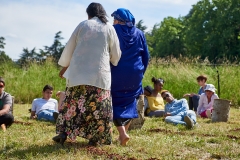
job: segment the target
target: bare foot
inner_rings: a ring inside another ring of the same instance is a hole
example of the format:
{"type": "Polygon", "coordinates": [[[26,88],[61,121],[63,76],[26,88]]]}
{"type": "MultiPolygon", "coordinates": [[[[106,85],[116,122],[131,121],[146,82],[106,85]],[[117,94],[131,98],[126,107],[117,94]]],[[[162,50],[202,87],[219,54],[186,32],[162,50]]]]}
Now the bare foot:
{"type": "Polygon", "coordinates": [[[125,136],[121,138],[119,136],[120,140],[120,145],[125,146],[127,145],[127,143],[130,139],[131,138],[127,135],[125,135],[125,136]]]}

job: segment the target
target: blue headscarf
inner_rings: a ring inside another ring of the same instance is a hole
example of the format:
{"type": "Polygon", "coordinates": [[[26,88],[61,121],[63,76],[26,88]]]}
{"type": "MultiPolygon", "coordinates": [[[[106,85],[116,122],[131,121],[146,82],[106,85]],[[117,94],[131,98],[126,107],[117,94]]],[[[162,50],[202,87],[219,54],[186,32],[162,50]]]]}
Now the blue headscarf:
{"type": "Polygon", "coordinates": [[[128,9],[120,8],[118,9],[116,10],[118,11],[114,11],[111,15],[115,19],[119,21],[123,22],[129,27],[133,27],[135,24],[135,19],[134,17],[128,9]]]}

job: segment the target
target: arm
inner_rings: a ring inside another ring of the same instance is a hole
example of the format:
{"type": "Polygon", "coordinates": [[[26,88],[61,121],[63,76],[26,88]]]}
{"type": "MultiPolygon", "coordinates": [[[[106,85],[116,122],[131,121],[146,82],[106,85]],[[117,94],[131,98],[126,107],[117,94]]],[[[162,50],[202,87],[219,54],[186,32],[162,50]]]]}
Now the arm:
{"type": "Polygon", "coordinates": [[[111,61],[112,65],[117,66],[118,63],[121,57],[121,53],[119,41],[118,37],[114,28],[111,25],[110,32],[109,46],[110,58],[110,63],[111,61]]]}
{"type": "Polygon", "coordinates": [[[6,104],[4,105],[2,110],[0,110],[0,116],[7,114],[8,114],[8,113],[10,109],[10,105],[8,104],[6,104]]]}
{"type": "Polygon", "coordinates": [[[172,112],[171,113],[172,116],[176,115],[181,112],[183,111],[187,111],[189,108],[188,104],[186,99],[182,99],[180,104],[177,104],[182,106],[180,107],[176,110],[172,112]]]}
{"type": "Polygon", "coordinates": [[[165,115],[164,116],[164,117],[171,116],[171,113],[168,112],[168,104],[166,104],[164,108],[165,115]]]}
{"type": "Polygon", "coordinates": [[[211,99],[211,102],[209,103],[207,108],[205,109],[213,109],[214,99],[219,99],[218,95],[216,94],[215,93],[211,99]]]}
{"type": "Polygon", "coordinates": [[[55,106],[55,112],[59,112],[58,103],[58,101],[56,99],[55,106]]]}
{"type": "Polygon", "coordinates": [[[30,119],[36,119],[37,117],[35,113],[37,112],[35,111],[31,111],[30,119]]]}
{"type": "Polygon", "coordinates": [[[73,53],[75,49],[77,42],[77,36],[79,31],[80,25],[74,30],[74,32],[72,34],[65,47],[58,62],[59,65],[64,67],[68,67],[70,63],[72,56],[73,53]]]}
{"type": "Polygon", "coordinates": [[[62,104],[65,98],[66,97],[65,92],[61,91],[58,91],[56,95],[58,98],[59,96],[58,106],[58,110],[59,112],[62,108],[61,109],[62,105],[62,104]]]}
{"type": "Polygon", "coordinates": [[[148,102],[150,110],[153,111],[158,110],[158,108],[155,104],[153,99],[149,99],[148,97],[148,102]]]}
{"type": "Polygon", "coordinates": [[[36,112],[36,108],[35,101],[34,99],[32,103],[31,116],[30,114],[30,119],[35,119],[37,117],[36,112]]]}
{"type": "Polygon", "coordinates": [[[5,98],[4,96],[3,103],[3,108],[4,109],[0,110],[0,116],[4,115],[9,113],[10,108],[12,104],[12,99],[11,95],[7,94],[5,98]]]}
{"type": "Polygon", "coordinates": [[[63,67],[59,73],[59,77],[62,78],[64,78],[63,74],[65,73],[68,68],[69,67],[63,67]]]}
{"type": "Polygon", "coordinates": [[[150,54],[149,54],[147,45],[145,37],[143,33],[142,32],[142,36],[143,50],[141,55],[142,57],[142,62],[144,66],[144,74],[147,68],[150,57],[150,54]]]}
{"type": "Polygon", "coordinates": [[[184,94],[183,97],[188,97],[199,96],[199,94],[191,93],[192,94],[186,93],[188,94],[184,94]]]}

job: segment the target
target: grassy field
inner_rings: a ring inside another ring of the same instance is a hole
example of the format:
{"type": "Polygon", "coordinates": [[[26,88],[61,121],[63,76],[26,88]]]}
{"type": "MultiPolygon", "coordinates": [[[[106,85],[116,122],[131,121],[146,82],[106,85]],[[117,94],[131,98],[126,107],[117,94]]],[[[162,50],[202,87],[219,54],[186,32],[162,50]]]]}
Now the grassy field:
{"type": "Polygon", "coordinates": [[[147,118],[143,127],[141,130],[133,130],[129,132],[131,139],[127,147],[121,147],[117,141],[117,131],[114,126],[113,139],[113,144],[109,146],[93,147],[87,147],[87,140],[78,137],[76,142],[66,141],[64,148],[59,144],[54,143],[51,139],[55,134],[55,127],[54,123],[31,120],[29,120],[28,108],[31,106],[27,104],[16,104],[14,107],[14,112],[15,120],[19,123],[14,123],[5,133],[0,129],[1,134],[0,143],[0,159],[36,159],[55,160],[59,159],[64,160],[77,160],[81,159],[85,160],[92,159],[123,159],[127,160],[146,159],[150,160],[165,159],[184,159],[182,160],[191,159],[191,160],[198,159],[202,160],[219,159],[240,159],[240,134],[239,136],[240,128],[240,109],[231,108],[230,118],[227,123],[211,123],[211,121],[207,119],[198,119],[198,126],[192,130],[187,130],[182,126],[174,126],[170,124],[165,124],[161,118],[147,118]]]}
{"type": "Polygon", "coordinates": [[[240,159],[240,151],[239,146],[240,142],[240,138],[239,134],[240,130],[240,110],[239,108],[240,102],[239,79],[240,75],[239,66],[222,66],[214,67],[205,65],[207,64],[170,63],[161,62],[157,64],[152,61],[147,70],[143,80],[143,85],[152,85],[151,79],[153,76],[164,78],[166,82],[163,88],[170,90],[176,98],[181,98],[184,93],[193,92],[197,92],[198,88],[195,78],[202,73],[208,76],[208,83],[213,83],[217,88],[217,70],[219,71],[221,80],[221,98],[232,100],[234,105],[231,109],[231,115],[228,123],[212,123],[206,119],[198,119],[198,126],[192,130],[187,130],[182,126],[174,126],[164,123],[161,118],[147,118],[143,127],[141,130],[133,130],[129,132],[131,139],[127,147],[121,147],[117,141],[117,131],[114,127],[113,144],[109,146],[104,146],[96,148],[87,147],[87,141],[79,137],[76,142],[67,141],[65,147],[54,143],[51,139],[55,134],[55,126],[53,123],[30,120],[28,110],[31,106],[32,100],[37,97],[41,97],[41,90],[45,84],[53,85],[56,93],[57,90],[64,90],[65,86],[65,80],[58,78],[58,73],[60,69],[54,65],[51,61],[47,61],[44,65],[39,65],[35,63],[31,64],[29,68],[22,69],[8,64],[1,64],[0,76],[4,77],[6,81],[6,85],[5,90],[15,96],[15,101],[14,114],[16,122],[4,133],[0,130],[1,134],[0,143],[0,159],[98,159],[126,159],[130,160],[141,159],[147,159],[151,160],[158,159],[200,159],[204,160],[213,159],[240,159]]]}
{"type": "MultiPolygon", "coordinates": [[[[199,88],[196,82],[196,77],[200,75],[200,74],[204,74],[208,76],[208,83],[214,84],[217,89],[217,69],[220,74],[221,98],[231,100],[233,105],[240,106],[240,93],[239,88],[240,66],[229,66],[229,65],[214,67],[205,65],[207,63],[197,63],[193,64],[192,62],[189,64],[187,60],[183,60],[175,62],[168,63],[164,62],[159,62],[157,65],[153,60],[149,66],[144,77],[143,82],[144,86],[148,85],[152,85],[151,79],[153,76],[158,77],[162,77],[166,82],[164,88],[169,90],[173,93],[176,98],[181,98],[183,94],[188,93],[197,92],[199,88]]],[[[58,77],[58,73],[60,69],[54,64],[50,61],[48,61],[43,65],[39,65],[35,63],[32,63],[29,68],[25,69],[18,68],[8,64],[0,64],[1,68],[0,75],[4,77],[6,81],[6,85],[5,90],[10,93],[15,97],[15,103],[31,103],[34,98],[41,96],[41,92],[44,85],[48,84],[52,85],[55,89],[55,93],[59,90],[65,90],[65,80],[58,77]]]]}

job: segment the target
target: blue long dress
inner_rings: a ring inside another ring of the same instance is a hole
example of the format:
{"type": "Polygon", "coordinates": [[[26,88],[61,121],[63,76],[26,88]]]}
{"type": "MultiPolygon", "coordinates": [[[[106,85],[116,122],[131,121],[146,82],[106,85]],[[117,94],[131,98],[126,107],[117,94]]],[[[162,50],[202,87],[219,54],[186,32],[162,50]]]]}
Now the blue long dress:
{"type": "Polygon", "coordinates": [[[111,88],[113,111],[113,119],[125,118],[130,119],[138,117],[136,100],[143,92],[142,86],[142,82],[143,76],[147,67],[149,59],[149,54],[145,38],[143,32],[135,27],[130,27],[123,25],[118,24],[113,26],[114,27],[118,36],[122,53],[121,58],[117,66],[111,66],[111,70],[112,80],[111,88]]]}

